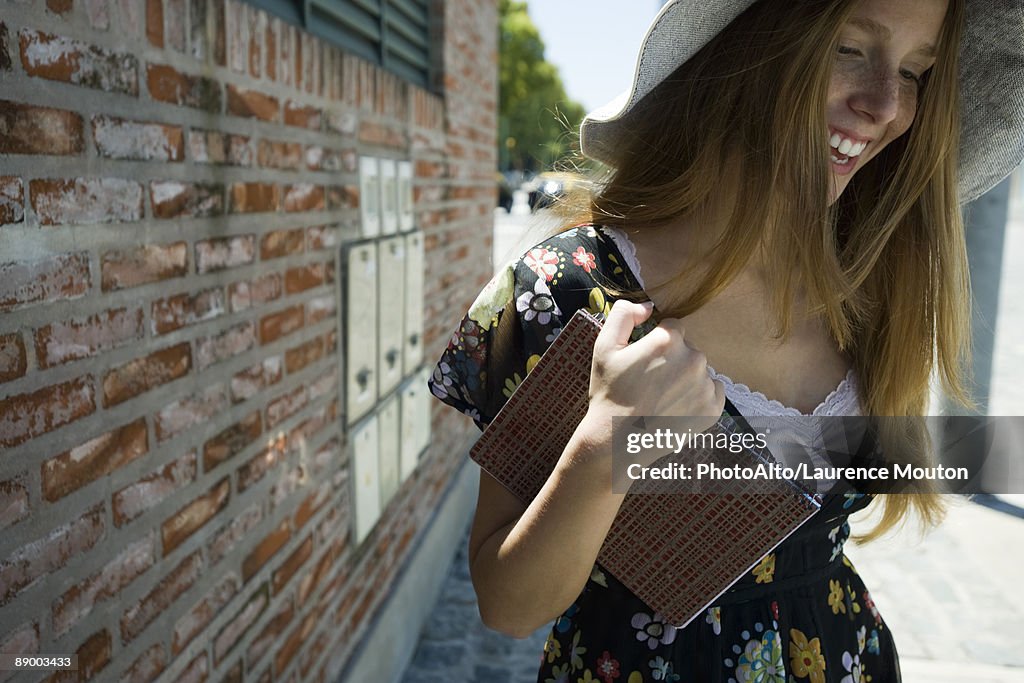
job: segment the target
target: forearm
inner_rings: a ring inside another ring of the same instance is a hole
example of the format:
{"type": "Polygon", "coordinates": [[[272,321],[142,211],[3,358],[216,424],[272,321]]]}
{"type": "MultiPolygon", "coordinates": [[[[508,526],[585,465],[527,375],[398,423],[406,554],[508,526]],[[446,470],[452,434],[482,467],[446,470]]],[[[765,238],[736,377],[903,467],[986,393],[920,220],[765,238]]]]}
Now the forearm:
{"type": "Polygon", "coordinates": [[[599,551],[625,497],[612,492],[610,445],[604,422],[588,415],[580,425],[552,473],[536,497],[517,520],[495,532],[483,542],[471,560],[471,571],[482,615],[487,624],[512,635],[525,636],[563,612],[583,589],[599,551]]]}

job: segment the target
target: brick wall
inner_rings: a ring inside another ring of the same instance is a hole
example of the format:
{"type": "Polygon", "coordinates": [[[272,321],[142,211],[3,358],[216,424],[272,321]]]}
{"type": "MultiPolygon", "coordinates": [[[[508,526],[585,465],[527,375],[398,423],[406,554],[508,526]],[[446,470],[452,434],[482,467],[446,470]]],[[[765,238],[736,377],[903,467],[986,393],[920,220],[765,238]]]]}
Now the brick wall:
{"type": "Polygon", "coordinates": [[[490,0],[435,0],[443,84],[434,95],[243,3],[212,0],[4,0],[0,25],[0,653],[78,653],[80,672],[18,675],[15,679],[336,681],[462,459],[470,429],[464,420],[437,406],[432,446],[361,547],[350,542],[351,511],[339,372],[339,322],[345,314],[338,278],[340,246],[360,237],[357,161],[360,154],[403,156],[414,161],[415,214],[426,243],[425,357],[432,364],[462,312],[489,277],[496,117],[497,2],[490,0]]]}

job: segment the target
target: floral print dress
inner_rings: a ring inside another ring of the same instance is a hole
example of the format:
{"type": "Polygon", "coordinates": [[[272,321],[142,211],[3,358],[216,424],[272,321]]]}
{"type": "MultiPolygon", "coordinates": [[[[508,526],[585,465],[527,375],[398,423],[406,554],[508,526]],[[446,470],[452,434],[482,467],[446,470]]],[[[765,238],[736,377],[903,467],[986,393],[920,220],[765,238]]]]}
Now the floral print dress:
{"type": "MultiPolygon", "coordinates": [[[[641,683],[652,681],[745,683],[882,683],[901,680],[894,642],[869,593],[842,549],[850,533],[847,516],[869,504],[869,494],[825,494],[823,508],[685,628],[672,627],[597,564],[580,596],[554,623],[540,658],[538,683],[641,683]]],[[[470,416],[483,430],[578,308],[606,316],[613,302],[608,285],[646,297],[614,241],[598,226],[583,225],[549,238],[503,268],[482,291],[451,338],[428,383],[434,396],[470,416]]],[[[634,341],[654,327],[651,320],[634,330],[634,341]]]]}

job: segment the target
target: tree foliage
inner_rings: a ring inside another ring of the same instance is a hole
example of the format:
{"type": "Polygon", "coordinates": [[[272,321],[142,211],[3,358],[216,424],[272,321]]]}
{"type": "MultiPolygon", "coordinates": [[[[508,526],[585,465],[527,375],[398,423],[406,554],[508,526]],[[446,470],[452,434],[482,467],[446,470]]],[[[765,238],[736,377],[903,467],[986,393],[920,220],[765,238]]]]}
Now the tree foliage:
{"type": "Polygon", "coordinates": [[[499,156],[501,168],[536,172],[551,167],[553,163],[577,148],[578,127],[585,113],[582,106],[567,96],[557,68],[544,59],[545,45],[527,12],[527,2],[500,0],[499,107],[499,156]]]}

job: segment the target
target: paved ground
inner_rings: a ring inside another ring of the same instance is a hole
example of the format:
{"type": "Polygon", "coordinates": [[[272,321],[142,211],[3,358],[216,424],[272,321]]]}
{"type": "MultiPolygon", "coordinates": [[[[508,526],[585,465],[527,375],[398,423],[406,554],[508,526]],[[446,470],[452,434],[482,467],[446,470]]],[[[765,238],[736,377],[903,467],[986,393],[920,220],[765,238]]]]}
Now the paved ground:
{"type": "MultiPolygon", "coordinates": [[[[861,547],[847,543],[847,553],[864,579],[896,639],[906,683],[1024,683],[1024,592],[1020,586],[1024,563],[1024,494],[987,501],[986,505],[959,499],[944,524],[921,541],[911,531],[861,547]]],[[[547,626],[525,640],[511,640],[487,629],[480,623],[469,577],[463,541],[432,619],[426,626],[414,658],[403,680],[409,683],[447,683],[459,681],[497,683],[533,682],[547,631],[547,626]]],[[[1024,415],[1024,336],[1024,297],[1008,295],[1024,291],[1024,269],[1009,265],[1024,263],[1024,188],[1018,183],[1013,210],[1015,217],[1007,237],[995,370],[1000,379],[993,386],[992,414],[1024,415]]],[[[497,216],[495,235],[495,262],[500,265],[521,240],[525,216],[514,211],[512,216],[497,216]]]]}

